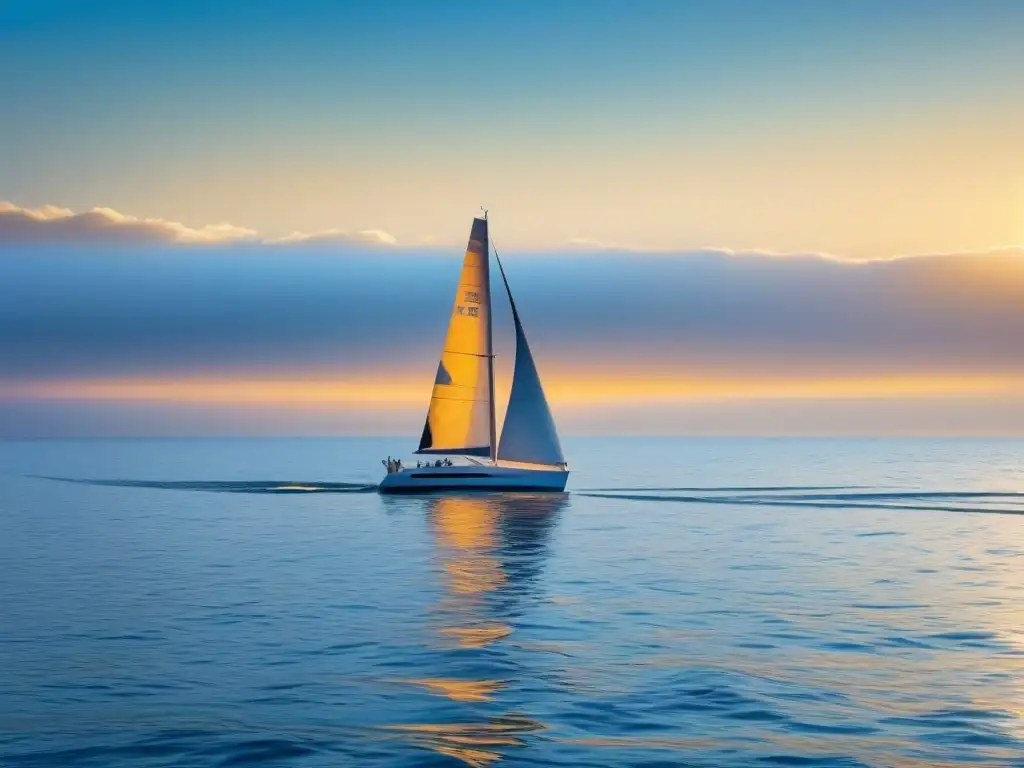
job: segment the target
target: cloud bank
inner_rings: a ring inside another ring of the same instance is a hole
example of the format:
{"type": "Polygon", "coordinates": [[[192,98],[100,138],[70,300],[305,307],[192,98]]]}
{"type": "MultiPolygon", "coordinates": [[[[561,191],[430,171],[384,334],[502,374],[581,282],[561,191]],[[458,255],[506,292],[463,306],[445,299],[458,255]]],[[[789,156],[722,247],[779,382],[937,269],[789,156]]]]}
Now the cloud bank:
{"type": "MultiPolygon", "coordinates": [[[[394,247],[386,232],[298,234],[272,241],[232,227],[195,229],[101,211],[79,214],[49,206],[31,211],[3,207],[0,230],[27,246],[6,249],[0,262],[0,434],[247,432],[418,431],[457,281],[462,246],[394,247]],[[56,231],[78,247],[46,247],[56,231]],[[38,225],[58,227],[39,239],[38,225]]],[[[973,254],[932,254],[853,263],[820,255],[707,249],[672,254],[614,250],[581,243],[571,251],[501,253],[513,292],[558,415],[570,430],[586,432],[835,433],[1024,433],[1024,251],[1017,245],[973,254]]],[[[498,284],[494,296],[498,382],[506,385],[513,357],[510,313],[498,284]]]]}
{"type": "MultiPolygon", "coordinates": [[[[851,265],[820,259],[700,252],[677,258],[630,253],[592,253],[582,257],[505,253],[505,268],[537,353],[551,370],[585,370],[602,379],[651,376],[840,377],[879,375],[999,375],[1024,371],[1024,255],[1002,251],[988,255],[922,257],[851,265]]],[[[211,258],[213,247],[110,249],[14,249],[3,258],[0,306],[0,378],[168,376],[194,372],[432,369],[441,344],[458,274],[460,250],[407,252],[349,249],[338,259],[281,245],[261,243],[235,248],[233,259],[211,258]]],[[[495,292],[495,327],[507,330],[508,312],[499,285],[495,292]]]]}

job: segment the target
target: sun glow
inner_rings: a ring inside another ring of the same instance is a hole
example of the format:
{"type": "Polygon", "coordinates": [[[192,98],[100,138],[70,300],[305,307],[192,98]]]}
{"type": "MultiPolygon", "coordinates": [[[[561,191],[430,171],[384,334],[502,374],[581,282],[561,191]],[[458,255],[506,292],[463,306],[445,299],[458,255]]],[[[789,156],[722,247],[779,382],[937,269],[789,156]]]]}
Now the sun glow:
{"type": "MultiPolygon", "coordinates": [[[[848,399],[997,396],[1020,392],[1024,383],[1023,376],[889,376],[818,378],[693,377],[664,375],[614,378],[563,374],[546,381],[546,392],[553,403],[570,407],[611,403],[746,399],[848,399]]],[[[419,374],[394,380],[340,379],[118,379],[36,380],[0,383],[0,398],[15,400],[47,400],[186,403],[220,405],[278,405],[313,408],[355,406],[397,407],[426,404],[430,387],[419,374]]]]}

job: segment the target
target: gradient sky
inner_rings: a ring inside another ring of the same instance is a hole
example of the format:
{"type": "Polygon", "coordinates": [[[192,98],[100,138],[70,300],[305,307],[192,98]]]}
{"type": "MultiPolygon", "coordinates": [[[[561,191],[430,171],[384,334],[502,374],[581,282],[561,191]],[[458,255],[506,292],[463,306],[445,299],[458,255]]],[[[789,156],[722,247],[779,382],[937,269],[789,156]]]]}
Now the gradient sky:
{"type": "Polygon", "coordinates": [[[471,215],[487,204],[559,422],[569,432],[777,434],[1024,434],[1024,2],[990,0],[630,2],[122,2],[13,1],[0,5],[0,435],[419,432],[471,215]]]}
{"type": "Polygon", "coordinates": [[[820,2],[809,0],[466,2],[277,2],[206,0],[165,2],[6,1],[0,8],[0,197],[24,206],[107,207],[139,216],[167,218],[195,226],[225,221],[273,235],[338,228],[387,230],[405,243],[429,237],[455,243],[463,239],[465,213],[485,204],[500,213],[507,245],[551,247],[576,237],[646,248],[722,247],[835,252],[855,256],[980,249],[1024,240],[1024,84],[1024,5],[1014,0],[820,2]]]}

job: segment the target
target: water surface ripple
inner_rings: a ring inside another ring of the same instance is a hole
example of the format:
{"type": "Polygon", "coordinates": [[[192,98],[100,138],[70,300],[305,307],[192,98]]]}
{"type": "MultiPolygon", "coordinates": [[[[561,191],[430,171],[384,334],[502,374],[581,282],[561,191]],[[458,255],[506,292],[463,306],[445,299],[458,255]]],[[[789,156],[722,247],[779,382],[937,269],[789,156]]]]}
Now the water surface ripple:
{"type": "Polygon", "coordinates": [[[716,440],[566,440],[575,468],[569,494],[378,496],[379,458],[400,449],[400,441],[377,439],[0,442],[0,766],[527,766],[1024,766],[1024,444],[1018,441],[716,440]]]}

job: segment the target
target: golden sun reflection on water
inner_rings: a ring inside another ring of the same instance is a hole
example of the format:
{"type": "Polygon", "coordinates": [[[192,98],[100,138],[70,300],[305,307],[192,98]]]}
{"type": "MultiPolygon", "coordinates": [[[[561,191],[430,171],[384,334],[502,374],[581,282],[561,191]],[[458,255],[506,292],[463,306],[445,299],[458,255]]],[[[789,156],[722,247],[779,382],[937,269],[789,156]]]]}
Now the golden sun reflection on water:
{"type": "Polygon", "coordinates": [[[485,596],[505,586],[507,578],[495,554],[498,544],[498,508],[488,496],[445,496],[435,500],[429,515],[437,544],[437,553],[443,569],[447,597],[442,606],[442,614],[452,615],[459,624],[440,628],[439,633],[446,638],[455,640],[460,646],[479,648],[508,636],[513,629],[501,621],[487,620],[477,608],[485,596]]]}
{"type": "MultiPolygon", "coordinates": [[[[443,622],[436,630],[441,642],[439,652],[473,650],[481,652],[511,636],[514,630],[493,598],[521,599],[524,593],[520,581],[524,571],[510,567],[506,557],[527,561],[527,574],[531,560],[536,561],[544,549],[537,545],[564,499],[562,495],[540,496],[483,495],[443,496],[430,499],[426,506],[444,593],[435,613],[443,622]]],[[[384,730],[400,734],[412,744],[458,760],[474,768],[484,768],[503,759],[503,748],[525,746],[524,734],[546,729],[545,724],[521,712],[508,713],[460,723],[419,723],[384,726],[384,730]]],[[[477,705],[495,702],[511,681],[428,676],[399,681],[425,689],[427,693],[464,704],[477,705]]],[[[528,644],[515,644],[517,648],[528,650],[528,644]]]]}
{"type": "Polygon", "coordinates": [[[458,646],[465,648],[480,648],[491,644],[512,634],[512,627],[502,624],[494,625],[480,625],[464,627],[443,627],[439,630],[439,634],[446,638],[452,638],[458,646]]]}
{"type": "Polygon", "coordinates": [[[413,744],[459,760],[475,768],[484,768],[502,759],[502,754],[497,748],[525,746],[525,742],[520,735],[544,729],[544,725],[537,720],[521,715],[511,713],[503,716],[492,718],[480,723],[421,724],[386,726],[385,729],[405,734],[413,744]]]}
{"type": "Polygon", "coordinates": [[[466,702],[473,701],[486,701],[491,700],[496,692],[506,685],[501,681],[479,680],[468,680],[444,678],[405,679],[406,683],[420,686],[432,692],[446,697],[454,701],[466,702]]]}

